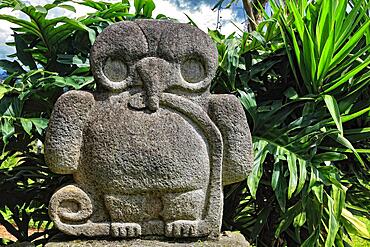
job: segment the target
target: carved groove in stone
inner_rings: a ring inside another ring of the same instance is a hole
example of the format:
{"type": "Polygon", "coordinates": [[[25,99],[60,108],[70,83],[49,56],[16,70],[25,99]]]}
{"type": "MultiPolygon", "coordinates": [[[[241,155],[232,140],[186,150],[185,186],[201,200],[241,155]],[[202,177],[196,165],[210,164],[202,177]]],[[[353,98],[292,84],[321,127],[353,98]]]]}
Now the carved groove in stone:
{"type": "Polygon", "coordinates": [[[69,185],[57,191],[52,197],[50,201],[50,206],[53,210],[51,215],[52,219],[59,220],[62,222],[72,224],[78,224],[82,222],[86,222],[93,213],[92,205],[91,201],[89,197],[84,191],[77,187],[73,185],[69,185]]]}

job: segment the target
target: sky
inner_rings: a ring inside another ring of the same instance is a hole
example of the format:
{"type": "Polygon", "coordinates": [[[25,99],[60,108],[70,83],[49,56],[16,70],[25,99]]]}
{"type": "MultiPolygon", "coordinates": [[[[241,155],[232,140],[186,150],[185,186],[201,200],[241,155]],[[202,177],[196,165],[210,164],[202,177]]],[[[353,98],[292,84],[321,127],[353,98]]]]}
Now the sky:
{"type": "MultiPolygon", "coordinates": [[[[156,7],[153,14],[155,16],[161,13],[173,18],[177,19],[181,22],[188,22],[185,12],[202,30],[207,31],[207,28],[216,29],[218,11],[212,11],[212,7],[217,3],[217,0],[154,0],[156,7]]],[[[245,17],[240,0],[239,3],[233,5],[231,9],[223,9],[220,11],[221,21],[221,32],[224,34],[229,34],[235,31],[239,31],[235,24],[240,28],[243,28],[245,17]]],[[[14,26],[5,21],[0,20],[0,59],[4,59],[8,55],[14,52],[14,49],[5,45],[5,42],[9,42],[13,40],[11,27],[14,26]]],[[[73,5],[78,9],[76,13],[60,8],[56,8],[49,12],[48,17],[52,18],[58,16],[67,16],[72,17],[81,16],[92,11],[90,8],[79,5],[73,5]]],[[[0,14],[6,14],[18,17],[26,18],[18,11],[12,11],[9,9],[1,9],[0,14]]],[[[23,0],[24,3],[30,3],[33,5],[43,5],[51,2],[54,0],[23,0]]],[[[104,0],[107,2],[119,2],[119,0],[104,0]]]]}

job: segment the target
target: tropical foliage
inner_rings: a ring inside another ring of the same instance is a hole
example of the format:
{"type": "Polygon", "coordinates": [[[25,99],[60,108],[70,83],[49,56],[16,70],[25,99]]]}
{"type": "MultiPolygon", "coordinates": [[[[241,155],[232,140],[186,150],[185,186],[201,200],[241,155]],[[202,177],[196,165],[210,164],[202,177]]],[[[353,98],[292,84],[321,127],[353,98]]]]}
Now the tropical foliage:
{"type": "Polygon", "coordinates": [[[343,246],[346,242],[350,242],[348,233],[360,235],[366,239],[370,238],[368,229],[355,215],[363,215],[369,217],[369,143],[369,127],[370,39],[369,1],[297,1],[286,0],[286,6],[270,1],[274,15],[270,18],[264,12],[265,20],[258,25],[257,32],[246,34],[240,39],[229,37],[225,40],[218,35],[214,38],[219,44],[219,52],[222,57],[215,90],[238,93],[247,112],[252,126],[255,155],[255,161],[252,173],[245,184],[228,188],[232,192],[230,202],[235,201],[236,194],[242,201],[233,216],[235,222],[227,222],[265,246],[292,246],[296,245],[309,246],[321,245],[330,246],[343,246]]]}
{"type": "MultiPolygon", "coordinates": [[[[300,1],[287,0],[286,4],[270,2],[274,13],[270,17],[261,8],[259,14],[263,19],[252,32],[225,36],[214,30],[209,31],[219,50],[219,67],[212,86],[213,93],[236,93],[245,108],[252,132],[255,155],[254,169],[246,181],[225,188],[224,229],[239,230],[251,241],[263,246],[344,246],[351,243],[351,237],[355,235],[370,240],[369,231],[357,216],[370,217],[370,205],[369,166],[370,158],[369,131],[370,35],[369,0],[350,0],[300,1]]],[[[96,90],[89,68],[89,50],[97,35],[108,25],[118,21],[136,18],[152,18],[152,12],[155,6],[152,0],[134,0],[134,11],[127,0],[115,4],[88,0],[82,0],[77,3],[93,8],[90,14],[79,18],[58,17],[49,19],[48,14],[54,7],[75,11],[76,2],[58,0],[44,6],[32,6],[23,4],[20,0],[0,0],[0,8],[9,8],[22,12],[28,19],[17,18],[12,15],[0,15],[0,19],[6,20],[17,25],[14,29],[14,42],[8,44],[16,47],[16,54],[9,56],[17,60],[1,60],[0,65],[9,75],[0,86],[0,106],[2,149],[0,172],[0,223],[20,241],[34,241],[37,245],[48,240],[39,236],[52,236],[56,231],[51,226],[47,214],[47,203],[55,188],[71,181],[69,177],[53,174],[46,168],[43,157],[43,141],[48,119],[56,99],[64,92],[71,89],[96,90]],[[41,232],[29,236],[28,231],[29,226],[41,228],[41,232]]],[[[158,14],[157,19],[167,18],[158,14]]]]}

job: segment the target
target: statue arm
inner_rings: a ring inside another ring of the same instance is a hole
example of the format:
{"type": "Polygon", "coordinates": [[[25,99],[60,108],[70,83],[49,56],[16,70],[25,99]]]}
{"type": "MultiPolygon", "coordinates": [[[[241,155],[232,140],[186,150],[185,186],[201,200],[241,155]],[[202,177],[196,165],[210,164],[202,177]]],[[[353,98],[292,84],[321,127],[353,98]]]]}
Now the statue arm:
{"type": "Polygon", "coordinates": [[[72,174],[77,169],[80,156],[80,150],[82,142],[83,130],[84,125],[94,105],[95,101],[93,96],[91,93],[80,91],[69,91],[61,96],[57,101],[55,105],[50,119],[45,142],[45,160],[51,170],[56,173],[63,174],[72,174]]]}
{"type": "Polygon", "coordinates": [[[241,181],[245,179],[251,170],[253,163],[253,157],[252,140],[244,110],[238,99],[233,95],[211,95],[209,103],[208,113],[211,118],[219,129],[222,135],[224,145],[223,166],[223,185],[226,185],[241,181]]]}

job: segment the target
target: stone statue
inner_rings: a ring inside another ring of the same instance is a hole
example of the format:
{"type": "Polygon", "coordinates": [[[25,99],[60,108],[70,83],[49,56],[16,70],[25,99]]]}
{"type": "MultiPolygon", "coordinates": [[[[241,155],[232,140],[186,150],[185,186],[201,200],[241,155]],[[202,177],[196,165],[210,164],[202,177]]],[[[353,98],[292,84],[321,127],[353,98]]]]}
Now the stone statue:
{"type": "Polygon", "coordinates": [[[245,179],[252,165],[251,139],[245,114],[237,98],[232,95],[210,95],[210,84],[217,68],[217,50],[208,35],[193,26],[168,21],[138,20],[121,22],[109,26],[99,35],[91,50],[91,67],[98,89],[96,93],[81,91],[69,91],[58,99],[51,117],[46,137],[45,158],[51,170],[60,174],[73,174],[75,184],[62,187],[52,196],[49,207],[49,213],[56,226],[63,232],[70,235],[128,237],[148,236],[152,235],[173,238],[202,237],[214,239],[220,235],[223,201],[222,186],[245,179]]]}

